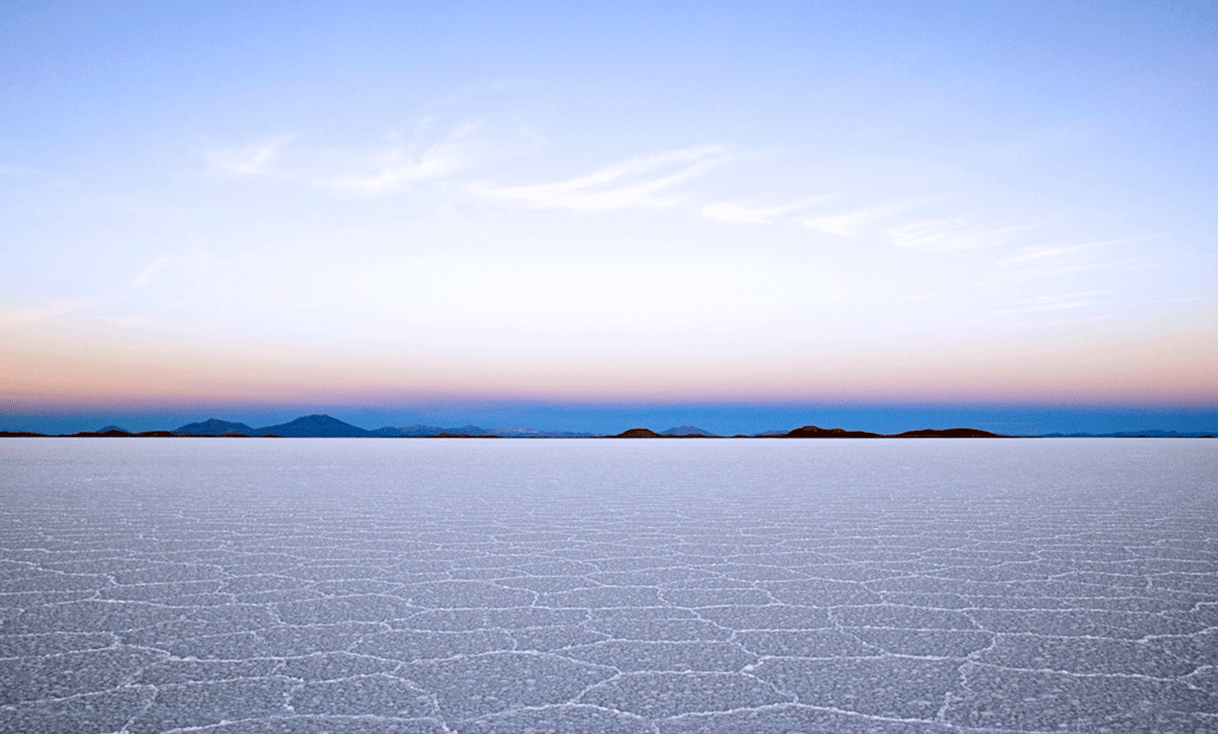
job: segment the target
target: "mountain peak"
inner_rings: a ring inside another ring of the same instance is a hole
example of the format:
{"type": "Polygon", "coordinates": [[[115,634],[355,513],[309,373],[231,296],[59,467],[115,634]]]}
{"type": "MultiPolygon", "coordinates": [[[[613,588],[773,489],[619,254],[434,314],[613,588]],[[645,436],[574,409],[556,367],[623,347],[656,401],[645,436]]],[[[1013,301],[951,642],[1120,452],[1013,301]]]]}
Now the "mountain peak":
{"type": "Polygon", "coordinates": [[[251,427],[243,423],[226,421],[215,418],[211,418],[205,421],[188,424],[172,431],[175,435],[218,436],[229,434],[252,435],[254,431],[251,427]]]}
{"type": "Polygon", "coordinates": [[[287,423],[260,428],[253,432],[259,435],[273,435],[285,437],[363,437],[370,433],[366,430],[352,425],[328,415],[320,414],[314,414],[301,417],[287,423]]]}
{"type": "Polygon", "coordinates": [[[613,436],[619,438],[653,438],[660,437],[660,434],[646,428],[634,428],[613,436]]]}
{"type": "Polygon", "coordinates": [[[825,429],[812,425],[808,425],[790,431],[783,436],[794,438],[878,438],[881,434],[859,431],[850,431],[840,428],[825,429]]]}

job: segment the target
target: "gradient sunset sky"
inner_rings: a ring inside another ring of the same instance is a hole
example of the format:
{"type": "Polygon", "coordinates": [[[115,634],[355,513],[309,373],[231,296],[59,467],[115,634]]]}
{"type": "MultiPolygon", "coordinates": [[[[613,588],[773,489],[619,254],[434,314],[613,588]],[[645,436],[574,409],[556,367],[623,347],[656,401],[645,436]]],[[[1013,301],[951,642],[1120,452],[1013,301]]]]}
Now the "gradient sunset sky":
{"type": "Polygon", "coordinates": [[[0,428],[91,429],[114,420],[141,431],[214,416],[262,425],[321,410],[368,427],[426,422],[620,431],[644,419],[747,432],[815,423],[876,430],[919,428],[932,419],[1024,431],[1218,427],[1218,6],[1214,2],[808,3],[37,3],[14,0],[0,9],[0,428]]]}

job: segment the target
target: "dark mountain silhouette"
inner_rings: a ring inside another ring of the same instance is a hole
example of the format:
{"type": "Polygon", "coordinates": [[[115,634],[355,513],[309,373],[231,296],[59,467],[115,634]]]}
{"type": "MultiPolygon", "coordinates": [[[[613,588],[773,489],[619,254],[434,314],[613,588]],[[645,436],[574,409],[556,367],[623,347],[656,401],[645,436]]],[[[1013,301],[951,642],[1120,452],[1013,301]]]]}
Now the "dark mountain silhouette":
{"type": "Polygon", "coordinates": [[[205,421],[188,424],[174,430],[173,434],[180,435],[209,436],[221,436],[227,434],[253,435],[254,429],[244,423],[224,421],[214,418],[205,421]]]}
{"type": "Polygon", "coordinates": [[[969,428],[956,428],[943,430],[937,429],[926,429],[909,431],[898,434],[887,435],[861,431],[849,431],[839,428],[825,429],[814,426],[804,426],[777,437],[794,438],[984,438],[1007,437],[981,430],[969,428]]]}
{"type": "Polygon", "coordinates": [[[643,428],[634,428],[610,437],[621,438],[660,438],[661,435],[649,429],[643,428]]]}
{"type": "Polygon", "coordinates": [[[985,438],[1008,437],[978,429],[966,428],[955,428],[946,430],[926,429],[905,432],[890,437],[901,438],[985,438]]]}
{"type": "Polygon", "coordinates": [[[252,431],[252,435],[264,436],[269,435],[285,437],[363,437],[370,434],[367,430],[351,425],[327,415],[311,415],[295,419],[288,423],[259,428],[252,431]]]}
{"type": "Polygon", "coordinates": [[[840,428],[826,429],[811,425],[798,428],[776,437],[785,438],[880,438],[884,436],[878,434],[860,431],[849,431],[840,428]]]}
{"type": "Polygon", "coordinates": [[[1126,432],[1104,433],[1099,434],[1080,432],[1066,434],[1056,433],[1041,434],[1036,437],[1044,438],[1061,438],[1065,437],[1074,438],[1214,438],[1218,431],[1203,431],[1187,432],[1167,431],[1155,429],[1146,429],[1148,430],[1126,432]]]}
{"type": "Polygon", "coordinates": [[[120,427],[114,425],[110,425],[105,427],[97,429],[94,433],[104,434],[115,431],[125,434],[129,434],[130,431],[120,427]]]}

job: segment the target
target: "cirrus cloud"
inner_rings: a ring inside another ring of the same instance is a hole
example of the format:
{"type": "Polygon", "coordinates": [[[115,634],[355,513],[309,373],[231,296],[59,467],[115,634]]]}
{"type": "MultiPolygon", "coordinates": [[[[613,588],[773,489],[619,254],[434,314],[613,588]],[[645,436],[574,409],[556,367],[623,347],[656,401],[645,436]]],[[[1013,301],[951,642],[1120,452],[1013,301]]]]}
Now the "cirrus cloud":
{"type": "Polygon", "coordinates": [[[589,174],[559,182],[517,186],[500,187],[487,184],[476,184],[469,189],[474,193],[492,199],[540,208],[561,208],[579,212],[595,212],[635,208],[661,208],[674,205],[678,199],[667,192],[675,185],[702,176],[728,159],[723,145],[704,145],[630,159],[589,174]]]}
{"type": "Polygon", "coordinates": [[[766,207],[751,207],[739,205],[731,202],[721,202],[704,207],[701,211],[702,216],[715,220],[734,223],[755,224],[771,224],[777,218],[831,198],[833,195],[820,195],[804,198],[785,205],[766,207]]]}

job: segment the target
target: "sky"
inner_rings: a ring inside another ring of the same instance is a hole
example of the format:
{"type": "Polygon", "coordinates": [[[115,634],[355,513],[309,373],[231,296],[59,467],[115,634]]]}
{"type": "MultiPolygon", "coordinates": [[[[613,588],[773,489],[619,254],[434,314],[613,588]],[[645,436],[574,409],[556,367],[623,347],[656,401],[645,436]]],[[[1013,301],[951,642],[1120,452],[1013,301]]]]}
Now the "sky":
{"type": "Polygon", "coordinates": [[[844,420],[849,428],[904,431],[940,419],[1022,431],[1218,428],[1218,6],[1206,2],[514,3],[37,3],[14,0],[0,6],[0,428],[92,429],[120,418],[137,431],[212,417],[267,425],[321,410],[365,426],[482,422],[547,429],[621,430],[651,419],[741,433],[844,420]]]}

